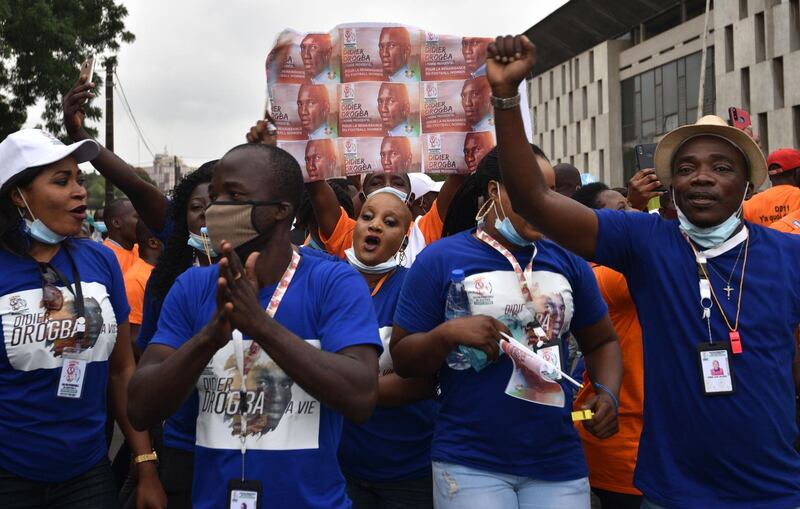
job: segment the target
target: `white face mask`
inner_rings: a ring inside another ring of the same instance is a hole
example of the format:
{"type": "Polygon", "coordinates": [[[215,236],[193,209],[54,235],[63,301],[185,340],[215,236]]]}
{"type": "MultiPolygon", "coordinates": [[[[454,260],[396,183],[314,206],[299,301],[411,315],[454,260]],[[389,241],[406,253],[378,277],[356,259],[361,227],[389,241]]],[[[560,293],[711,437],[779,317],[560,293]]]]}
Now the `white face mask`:
{"type": "Polygon", "coordinates": [[[406,204],[408,197],[407,193],[404,192],[392,187],[387,186],[376,190],[370,193],[367,197],[368,198],[380,193],[388,193],[392,194],[396,196],[406,204]]]}
{"type": "Polygon", "coordinates": [[[724,221],[718,225],[706,228],[699,227],[690,222],[678,205],[672,188],[672,199],[676,209],[679,221],[680,229],[686,233],[690,239],[702,247],[707,248],[712,248],[721,244],[731,237],[742,222],[741,214],[748,188],[746,187],[742,200],[737,210],[729,217],[724,221]]]}
{"type": "Polygon", "coordinates": [[[404,237],[399,250],[387,260],[378,264],[370,266],[363,263],[357,256],[353,247],[345,250],[345,254],[350,264],[360,272],[367,274],[383,274],[395,269],[399,264],[399,258],[407,242],[407,237],[404,237]]]}

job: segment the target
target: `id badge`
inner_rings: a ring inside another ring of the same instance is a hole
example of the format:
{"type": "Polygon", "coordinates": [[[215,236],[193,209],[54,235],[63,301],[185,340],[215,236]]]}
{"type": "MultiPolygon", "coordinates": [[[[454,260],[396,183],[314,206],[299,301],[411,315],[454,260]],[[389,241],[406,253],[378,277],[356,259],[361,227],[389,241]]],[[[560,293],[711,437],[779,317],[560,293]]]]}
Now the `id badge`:
{"type": "Polygon", "coordinates": [[[726,342],[717,342],[711,343],[705,342],[697,346],[699,364],[704,394],[709,396],[730,394],[734,392],[735,388],[735,379],[731,362],[730,345],[726,342]]]}
{"type": "Polygon", "coordinates": [[[228,482],[228,509],[261,509],[262,485],[260,481],[256,480],[247,480],[243,481],[239,479],[235,479],[228,482]]]}
{"type": "Polygon", "coordinates": [[[556,381],[562,378],[560,370],[562,367],[561,360],[560,341],[552,341],[547,343],[540,348],[536,349],[536,353],[542,358],[550,364],[559,368],[557,369],[553,368],[542,374],[552,380],[556,381]]]}
{"type": "Polygon", "coordinates": [[[80,348],[71,347],[63,348],[62,355],[63,362],[57,394],[58,397],[77,399],[81,398],[87,370],[88,362],[88,351],[80,348]]]}

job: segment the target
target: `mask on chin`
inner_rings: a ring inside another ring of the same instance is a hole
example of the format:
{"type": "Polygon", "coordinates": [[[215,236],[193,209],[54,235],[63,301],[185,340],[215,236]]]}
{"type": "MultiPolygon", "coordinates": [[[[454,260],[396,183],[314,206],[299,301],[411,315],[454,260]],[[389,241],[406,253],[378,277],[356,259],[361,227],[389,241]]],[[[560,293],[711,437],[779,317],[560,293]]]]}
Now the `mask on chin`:
{"type": "Polygon", "coordinates": [[[55,245],[68,238],[53,231],[43,223],[40,219],[36,219],[25,198],[21,190],[17,188],[18,191],[28,212],[34,219],[32,221],[24,217],[22,210],[20,210],[20,216],[23,218],[25,225],[24,229],[26,234],[35,240],[44,244],[55,245]]]}
{"type": "Polygon", "coordinates": [[[401,243],[400,249],[387,260],[378,264],[370,266],[363,263],[358,257],[353,246],[345,250],[345,254],[350,264],[360,272],[366,274],[385,274],[396,268],[400,263],[401,254],[407,243],[407,235],[401,243]]]}
{"type": "Polygon", "coordinates": [[[679,223],[679,227],[694,242],[704,248],[713,248],[723,243],[733,235],[742,222],[741,215],[743,206],[747,193],[748,188],[746,188],[740,204],[736,211],[724,221],[718,225],[705,228],[699,227],[690,222],[678,205],[675,197],[673,188],[671,192],[674,205],[677,212],[679,223]]]}
{"type": "Polygon", "coordinates": [[[202,227],[200,235],[190,232],[187,242],[188,245],[196,250],[205,254],[209,257],[213,258],[217,256],[216,252],[213,248],[207,232],[207,227],[202,227]]]}
{"type": "MultiPolygon", "coordinates": [[[[503,220],[500,220],[496,205],[497,202],[493,200],[492,206],[494,209],[496,218],[494,224],[495,228],[508,242],[521,247],[525,247],[534,245],[534,242],[524,238],[519,234],[506,214],[503,208],[502,202],[500,202],[500,210],[503,216],[503,220]]],[[[479,222],[481,226],[484,222],[483,216],[479,222]]],[[[500,192],[499,188],[499,184],[497,184],[497,189],[498,197],[500,192]]]]}

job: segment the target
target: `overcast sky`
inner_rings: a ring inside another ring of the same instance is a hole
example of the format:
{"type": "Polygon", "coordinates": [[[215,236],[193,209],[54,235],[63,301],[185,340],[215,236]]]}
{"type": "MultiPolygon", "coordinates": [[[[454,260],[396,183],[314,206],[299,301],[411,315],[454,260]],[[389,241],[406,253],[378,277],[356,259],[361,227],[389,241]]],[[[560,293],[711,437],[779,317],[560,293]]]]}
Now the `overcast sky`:
{"type": "MultiPolygon", "coordinates": [[[[264,65],[266,56],[279,33],[287,27],[301,31],[328,31],[339,23],[368,21],[373,22],[387,21],[403,23],[438,33],[491,36],[524,31],[562,5],[567,0],[341,0],[333,2],[305,0],[238,0],[222,2],[218,0],[173,0],[162,2],[147,0],[123,0],[129,11],[125,26],[136,35],[135,43],[121,47],[117,72],[135,116],[155,152],[169,151],[194,166],[222,156],[227,150],[244,141],[244,134],[263,112],[266,84],[264,65]]],[[[145,166],[152,165],[152,157],[138,137],[122,106],[119,97],[115,97],[115,142],[117,154],[131,164],[145,166]]],[[[29,117],[27,126],[39,122],[35,108],[29,117]]],[[[103,143],[103,122],[98,125],[103,143]]],[[[105,72],[99,65],[95,72],[105,72]]]]}

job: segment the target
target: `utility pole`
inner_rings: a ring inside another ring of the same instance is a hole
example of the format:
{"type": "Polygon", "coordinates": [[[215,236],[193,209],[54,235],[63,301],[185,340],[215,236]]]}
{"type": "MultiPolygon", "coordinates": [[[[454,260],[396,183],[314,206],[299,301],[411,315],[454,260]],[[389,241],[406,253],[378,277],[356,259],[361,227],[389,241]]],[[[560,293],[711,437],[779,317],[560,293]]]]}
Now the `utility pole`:
{"type": "Polygon", "coordinates": [[[177,184],[180,180],[181,176],[180,167],[178,161],[178,157],[174,155],[174,182],[173,186],[177,184]]]}
{"type": "MultiPolygon", "coordinates": [[[[106,100],[105,117],[106,121],[105,130],[105,147],[112,152],[114,151],[114,136],[113,113],[113,74],[116,61],[116,57],[110,57],[105,60],[106,72],[105,90],[106,96],[106,100]]],[[[107,205],[114,200],[114,185],[107,179],[105,179],[105,196],[104,205],[107,205]]]]}
{"type": "Polygon", "coordinates": [[[703,116],[704,94],[706,71],[706,58],[707,48],[708,30],[710,7],[711,0],[706,0],[706,6],[704,23],[700,73],[697,112],[697,121],[703,116]]]}

